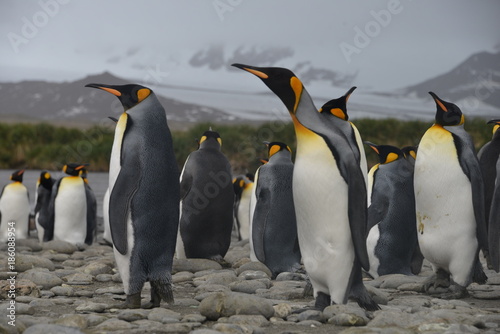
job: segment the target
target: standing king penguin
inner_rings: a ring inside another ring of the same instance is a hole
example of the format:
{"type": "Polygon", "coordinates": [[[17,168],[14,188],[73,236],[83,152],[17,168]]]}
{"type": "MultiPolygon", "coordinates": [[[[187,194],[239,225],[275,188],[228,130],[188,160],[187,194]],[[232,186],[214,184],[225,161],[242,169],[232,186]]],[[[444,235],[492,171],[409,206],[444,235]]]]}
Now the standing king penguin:
{"type": "Polygon", "coordinates": [[[246,175],[240,175],[233,180],[233,188],[235,193],[234,212],[234,218],[239,240],[249,240],[249,233],[250,201],[254,186],[254,182],[249,179],[246,175]]]}
{"type": "Polygon", "coordinates": [[[449,293],[443,294],[442,298],[461,298],[467,295],[466,287],[472,282],[485,283],[487,279],[478,257],[479,250],[487,243],[484,209],[484,188],[479,164],[471,138],[464,128],[464,116],[456,104],[444,101],[435,94],[430,92],[437,106],[435,124],[428,129],[421,139],[415,164],[414,179],[418,240],[422,254],[432,265],[435,275],[428,279],[425,285],[427,291],[432,286],[450,287],[449,293]],[[450,273],[456,285],[450,286],[450,273]]]}
{"type": "Polygon", "coordinates": [[[34,211],[35,217],[35,221],[38,234],[38,238],[40,242],[48,241],[44,239],[45,229],[47,225],[50,218],[49,206],[51,197],[52,189],[55,180],[52,178],[50,173],[46,171],[42,171],[38,180],[37,183],[35,198],[35,207],[34,211]]]}
{"type": "Polygon", "coordinates": [[[4,186],[0,195],[0,243],[5,243],[10,238],[9,233],[14,231],[15,235],[15,239],[26,239],[29,235],[29,218],[30,210],[29,195],[26,186],[22,183],[23,179],[24,169],[14,172],[10,177],[11,183],[4,186]]]}
{"type": "Polygon", "coordinates": [[[70,163],[62,167],[67,176],[61,177],[58,181],[54,183],[49,206],[50,218],[44,233],[44,241],[57,240],[61,240],[78,245],[83,245],[89,232],[87,229],[87,201],[85,183],[83,179],[79,176],[82,170],[86,165],[70,163]]]}
{"type": "Polygon", "coordinates": [[[412,275],[412,259],[418,247],[415,212],[415,205],[413,183],[413,165],[404,157],[404,153],[398,148],[390,145],[378,145],[366,142],[378,155],[380,162],[372,167],[369,173],[368,187],[372,189],[370,203],[368,210],[368,227],[367,248],[370,261],[370,275],[375,278],[382,275],[397,274],[412,275]]]}
{"type": "Polygon", "coordinates": [[[173,303],[173,296],[171,274],[179,217],[179,173],[174,154],[172,139],[165,112],[153,91],[148,88],[136,84],[120,85],[89,84],[85,86],[101,89],[118,97],[124,108],[116,126],[110,162],[109,183],[110,194],[109,205],[109,219],[115,257],[127,297],[123,308],[141,308],[141,292],[146,280],[151,283],[151,301],[142,307],[148,308],[159,307],[162,299],[169,303],[173,303]]]}
{"type": "MultiPolygon", "coordinates": [[[[495,207],[499,206],[499,202],[492,201],[496,185],[496,181],[498,176],[497,171],[497,164],[500,154],[500,130],[500,119],[494,119],[487,122],[489,124],[494,124],[492,139],[483,146],[478,153],[478,157],[484,182],[485,200],[485,218],[487,222],[490,221],[490,211],[495,209],[495,207]]],[[[488,264],[488,267],[492,267],[491,260],[488,249],[483,249],[483,252],[488,264]]],[[[488,235],[490,235],[490,229],[488,224],[488,235]]],[[[492,234],[498,233],[493,230],[492,234]]],[[[500,230],[500,226],[495,228],[500,230]]],[[[491,244],[489,241],[488,246],[491,244]]]]}
{"type": "Polygon", "coordinates": [[[367,207],[366,176],[360,166],[360,144],[351,136],[345,134],[353,132],[351,124],[335,116],[330,112],[318,112],[310,96],[299,79],[288,69],[272,67],[257,67],[239,64],[232,64],[257,76],[280,98],[287,108],[293,121],[297,138],[297,148],[293,176],[293,193],[299,242],[304,264],[314,290],[316,308],[323,309],[332,303],[341,304],[346,303],[349,297],[355,299],[360,306],[368,310],[375,310],[379,307],[370,296],[362,282],[362,267],[368,271],[369,263],[366,247],[367,207]]]}
{"type": "Polygon", "coordinates": [[[199,148],[187,157],[180,179],[181,192],[179,234],[177,241],[177,258],[205,258],[224,263],[223,259],[230,245],[233,222],[233,215],[234,193],[232,182],[231,169],[229,161],[221,151],[222,140],[217,132],[210,130],[204,132],[199,142],[199,148]]]}
{"type": "Polygon", "coordinates": [[[252,224],[252,243],[253,251],[258,261],[262,262],[271,270],[273,279],[282,272],[294,272],[301,268],[301,257],[297,235],[297,228],[292,189],[293,171],[294,166],[291,159],[291,150],[286,144],[279,142],[267,143],[269,162],[259,167],[258,173],[259,177],[255,186],[256,204],[252,224]]]}

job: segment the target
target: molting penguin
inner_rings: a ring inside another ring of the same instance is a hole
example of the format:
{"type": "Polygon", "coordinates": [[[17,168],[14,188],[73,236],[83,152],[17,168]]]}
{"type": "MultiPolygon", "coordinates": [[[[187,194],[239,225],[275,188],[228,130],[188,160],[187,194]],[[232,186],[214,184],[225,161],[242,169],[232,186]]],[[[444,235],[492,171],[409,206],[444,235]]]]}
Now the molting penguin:
{"type": "Polygon", "coordinates": [[[233,180],[233,187],[235,192],[234,213],[235,223],[238,234],[238,240],[245,240],[249,239],[249,230],[250,204],[250,200],[253,190],[254,182],[249,179],[246,175],[240,175],[233,180]]]}
{"type": "Polygon", "coordinates": [[[171,282],[171,274],[179,217],[179,173],[174,153],[171,134],[167,122],[165,111],[153,91],[146,87],[134,84],[119,85],[90,84],[86,86],[104,90],[118,97],[124,108],[116,126],[110,162],[109,183],[110,194],[109,205],[109,218],[115,257],[127,296],[126,301],[121,307],[136,308],[141,307],[141,292],[145,282],[149,281],[151,285],[151,302],[143,306],[148,308],[160,306],[161,299],[173,304],[173,294],[171,282]]]}
{"type": "Polygon", "coordinates": [[[181,174],[180,182],[181,188],[181,211],[179,227],[179,234],[177,248],[177,257],[198,258],[205,258],[224,263],[223,259],[230,245],[233,222],[233,213],[234,194],[230,163],[221,150],[222,140],[217,132],[209,130],[204,132],[199,142],[199,148],[188,156],[181,174]]]}
{"type": "Polygon", "coordinates": [[[60,240],[79,245],[84,245],[87,235],[87,205],[86,190],[84,180],[79,176],[85,165],[73,163],[63,166],[63,172],[69,175],[59,179],[53,186],[49,208],[50,218],[45,228],[44,241],[49,241],[53,239],[60,240]]]}
{"type": "Polygon", "coordinates": [[[30,210],[29,195],[26,186],[22,184],[25,169],[14,171],[10,177],[11,183],[4,186],[0,195],[0,243],[5,243],[11,237],[10,232],[15,232],[15,239],[25,239],[29,237],[29,218],[30,210]]]}
{"type": "Polygon", "coordinates": [[[464,117],[460,109],[454,104],[441,100],[436,94],[429,92],[435,101],[437,108],[435,124],[425,132],[419,144],[414,174],[414,186],[416,206],[418,240],[422,254],[431,263],[436,274],[426,282],[425,288],[442,286],[446,287],[450,285],[450,273],[456,285],[450,286],[450,293],[444,294],[442,298],[460,298],[468,294],[466,288],[471,282],[485,283],[487,278],[479,261],[478,254],[479,250],[486,242],[486,232],[484,210],[484,190],[480,167],[471,138],[464,128],[464,117]]]}
{"type": "Polygon", "coordinates": [[[273,279],[281,272],[294,272],[300,269],[301,256],[297,236],[297,229],[292,187],[293,173],[293,164],[291,160],[291,150],[286,144],[279,142],[267,142],[269,161],[260,167],[258,180],[255,186],[256,204],[252,224],[252,246],[257,259],[271,269],[273,279]]]}
{"type": "Polygon", "coordinates": [[[44,240],[45,229],[48,225],[50,214],[49,207],[53,184],[54,186],[55,179],[52,178],[50,173],[46,171],[42,171],[38,180],[37,183],[35,199],[35,208],[34,210],[36,227],[38,232],[38,237],[40,242],[46,241],[48,240],[44,240]]]}
{"type": "Polygon", "coordinates": [[[88,177],[88,172],[86,168],[82,168],[80,174],[80,175],[84,181],[85,191],[86,191],[87,213],[87,234],[85,240],[85,244],[91,245],[96,237],[97,221],[97,203],[95,195],[92,189],[89,184],[88,177]]]}
{"type": "Polygon", "coordinates": [[[417,238],[413,181],[413,167],[409,161],[404,158],[404,154],[399,148],[388,145],[376,145],[372,143],[366,142],[378,155],[380,162],[371,168],[369,185],[372,189],[370,204],[368,208],[368,225],[369,233],[367,239],[367,248],[370,261],[370,267],[369,274],[375,278],[382,275],[393,274],[412,275],[411,267],[413,255],[417,248],[417,238]]]}
{"type": "Polygon", "coordinates": [[[259,77],[282,101],[289,111],[294,124],[297,140],[297,148],[293,176],[293,193],[299,243],[305,267],[312,284],[316,301],[316,308],[323,309],[333,302],[339,304],[346,303],[350,297],[355,299],[361,307],[374,311],[379,308],[368,293],[362,282],[362,267],[368,270],[369,264],[366,248],[366,214],[367,210],[366,189],[366,176],[360,166],[360,153],[353,144],[353,138],[345,135],[353,130],[350,124],[328,112],[318,112],[301,81],[288,69],[272,67],[257,67],[238,64],[232,64],[259,77]]]}
{"type": "MultiPolygon", "coordinates": [[[[500,119],[494,119],[487,122],[489,124],[494,124],[493,129],[493,133],[491,141],[487,142],[478,152],[478,157],[484,182],[485,200],[485,218],[488,223],[490,216],[490,210],[492,210],[495,205],[492,201],[496,183],[495,182],[497,178],[497,171],[496,167],[498,159],[500,155],[500,130],[500,119]]],[[[488,267],[492,267],[488,249],[483,249],[483,252],[488,263],[488,267]]],[[[488,225],[487,224],[488,234],[490,234],[488,225]]],[[[498,206],[498,202],[496,202],[496,206],[498,206]]]]}

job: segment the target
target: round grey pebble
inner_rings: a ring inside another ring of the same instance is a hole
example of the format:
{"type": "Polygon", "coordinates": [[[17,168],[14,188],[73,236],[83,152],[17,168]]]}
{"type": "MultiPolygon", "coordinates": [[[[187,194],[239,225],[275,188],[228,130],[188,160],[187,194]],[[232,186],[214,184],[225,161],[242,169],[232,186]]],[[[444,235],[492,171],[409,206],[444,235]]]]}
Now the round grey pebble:
{"type": "Polygon", "coordinates": [[[38,324],[33,326],[32,326],[27,329],[24,332],[24,334],[45,334],[49,333],[58,334],[85,334],[76,328],[52,324],[38,324]]]}

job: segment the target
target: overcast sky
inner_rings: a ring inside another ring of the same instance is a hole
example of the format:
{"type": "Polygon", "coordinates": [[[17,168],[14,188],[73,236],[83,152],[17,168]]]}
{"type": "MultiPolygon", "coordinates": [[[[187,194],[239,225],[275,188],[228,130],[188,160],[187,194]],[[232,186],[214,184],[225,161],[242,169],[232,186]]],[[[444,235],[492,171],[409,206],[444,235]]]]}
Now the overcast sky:
{"type": "MultiPolygon", "coordinates": [[[[108,58],[132,49],[151,50],[151,54],[160,54],[164,57],[177,54],[188,54],[215,43],[231,46],[270,45],[292,47],[314,64],[347,73],[358,73],[357,86],[393,88],[415,83],[451,69],[473,53],[480,51],[494,51],[500,43],[500,0],[442,0],[338,1],[316,0],[299,1],[287,0],[193,0],[189,1],[57,0],[24,1],[1,0],[0,5],[0,81],[16,81],[24,79],[73,80],[106,69],[108,58]]],[[[129,69],[114,67],[113,73],[126,77],[129,69]]]]}

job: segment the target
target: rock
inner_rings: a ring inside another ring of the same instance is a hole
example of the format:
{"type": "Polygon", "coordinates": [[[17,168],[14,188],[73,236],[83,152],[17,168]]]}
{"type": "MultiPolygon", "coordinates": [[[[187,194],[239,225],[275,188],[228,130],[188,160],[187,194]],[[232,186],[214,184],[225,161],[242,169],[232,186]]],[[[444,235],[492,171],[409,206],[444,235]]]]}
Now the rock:
{"type": "Polygon", "coordinates": [[[233,269],[236,269],[249,262],[251,262],[250,258],[246,257],[242,258],[240,258],[240,259],[234,262],[231,263],[233,263],[232,266],[233,269]]]}
{"type": "Polygon", "coordinates": [[[335,315],[327,320],[329,324],[333,324],[339,326],[365,326],[367,323],[366,319],[355,314],[342,313],[340,314],[335,315]]]}
{"type": "Polygon", "coordinates": [[[99,262],[92,262],[87,265],[81,269],[84,273],[94,276],[98,275],[99,274],[108,274],[112,273],[112,268],[109,266],[103,263],[99,262]]]}
{"type": "Polygon", "coordinates": [[[367,325],[367,327],[392,327],[390,326],[398,327],[402,324],[408,324],[412,322],[415,316],[404,312],[398,312],[393,310],[387,311],[381,311],[377,311],[374,313],[374,317],[367,325]]]}
{"type": "Polygon", "coordinates": [[[275,312],[274,316],[277,317],[284,319],[291,314],[292,310],[292,308],[289,304],[285,303],[281,303],[273,306],[275,312]]]}
{"type": "Polygon", "coordinates": [[[183,307],[190,307],[194,306],[197,307],[200,303],[198,300],[189,298],[175,298],[175,305],[183,307]]]}
{"type": "Polygon", "coordinates": [[[78,250],[76,246],[73,244],[60,240],[53,240],[48,242],[44,242],[42,245],[43,250],[51,250],[57,252],[57,253],[72,254],[78,250]]]}
{"type": "MultiPolygon", "coordinates": [[[[16,279],[15,283],[15,287],[16,293],[15,291],[16,298],[20,296],[29,296],[37,298],[41,296],[40,290],[35,283],[29,280],[25,279],[16,279]]],[[[7,299],[11,289],[11,285],[9,280],[2,280],[0,283],[0,299],[7,299]]]]}
{"type": "Polygon", "coordinates": [[[119,286],[109,286],[111,287],[104,288],[100,288],[95,290],[95,294],[125,294],[123,287],[119,286]]]}
{"type": "Polygon", "coordinates": [[[278,281],[305,281],[306,279],[306,275],[304,274],[288,272],[283,272],[279,274],[278,274],[275,280],[278,281]]]}
{"type": "Polygon", "coordinates": [[[122,331],[130,329],[134,326],[133,325],[126,321],[117,319],[109,319],[99,324],[96,328],[99,330],[118,331],[122,331]]]}
{"type": "Polygon", "coordinates": [[[324,322],[327,320],[323,314],[323,312],[318,310],[307,310],[298,314],[298,321],[300,322],[308,320],[312,320],[320,322],[324,322]]]}
{"type": "Polygon", "coordinates": [[[61,264],[65,267],[75,267],[75,268],[84,266],[86,262],[82,260],[69,259],[67,260],[66,260],[61,264]]]}
{"type": "Polygon", "coordinates": [[[151,311],[150,310],[140,309],[128,309],[122,311],[117,315],[118,319],[123,320],[130,322],[143,319],[147,319],[148,315],[151,311]]]}
{"type": "Polygon", "coordinates": [[[69,259],[70,256],[68,254],[56,253],[54,254],[48,253],[46,256],[51,260],[53,261],[62,262],[69,259]]]}
{"type": "Polygon", "coordinates": [[[405,283],[398,286],[398,288],[399,291],[411,291],[415,292],[424,293],[425,292],[423,283],[405,283]]]}
{"type": "Polygon", "coordinates": [[[42,250],[42,247],[37,239],[19,239],[17,240],[16,241],[16,248],[19,247],[26,247],[30,248],[32,252],[38,252],[42,250]]]}
{"type": "Polygon", "coordinates": [[[74,295],[74,290],[72,287],[64,286],[57,286],[50,289],[50,291],[54,293],[57,296],[65,296],[70,297],[74,295]]]}
{"type": "Polygon", "coordinates": [[[86,314],[88,315],[84,315],[88,323],[88,326],[91,327],[96,326],[108,319],[107,317],[99,315],[93,314],[86,314]]]}
{"type": "Polygon", "coordinates": [[[218,333],[239,334],[250,334],[254,333],[254,329],[248,326],[234,324],[224,323],[217,323],[211,328],[214,330],[220,332],[218,333]]]}
{"type": "Polygon", "coordinates": [[[297,324],[302,326],[313,327],[319,327],[323,324],[321,322],[314,320],[306,320],[304,321],[298,322],[297,324]]]}
{"type": "Polygon", "coordinates": [[[238,281],[232,282],[229,286],[229,287],[232,291],[245,293],[249,294],[253,294],[259,289],[267,289],[267,288],[266,284],[257,280],[246,280],[242,281],[238,281]]]}
{"type": "Polygon", "coordinates": [[[188,271],[194,273],[199,271],[208,270],[219,270],[223,267],[218,263],[214,261],[206,259],[174,259],[173,264],[172,272],[175,273],[184,271],[188,271]]]}
{"type": "Polygon", "coordinates": [[[18,272],[23,272],[30,269],[37,268],[46,268],[51,271],[55,270],[55,266],[53,262],[46,258],[40,256],[36,256],[25,254],[17,254],[15,261],[15,267],[18,272]]]}
{"type": "Polygon", "coordinates": [[[399,274],[392,274],[390,275],[386,275],[381,277],[382,281],[381,285],[380,283],[380,289],[396,289],[403,284],[410,283],[416,283],[423,282],[423,277],[415,276],[410,276],[399,274]]]}
{"type": "Polygon", "coordinates": [[[44,289],[49,289],[55,286],[61,285],[63,282],[58,276],[45,270],[41,269],[31,269],[17,275],[19,279],[23,279],[31,281],[37,285],[42,287],[44,289]]]}
{"type": "MultiPolygon", "coordinates": [[[[33,315],[35,312],[34,308],[29,305],[24,303],[17,302],[13,305],[15,305],[15,314],[18,315],[33,315]]],[[[5,314],[8,307],[12,307],[10,306],[12,305],[9,300],[5,302],[0,304],[0,310],[2,310],[2,313],[5,314]]]]}
{"type": "Polygon", "coordinates": [[[77,290],[74,292],[74,296],[79,297],[85,297],[90,298],[94,296],[94,292],[89,290],[77,290]]]}
{"type": "Polygon", "coordinates": [[[247,326],[262,327],[268,326],[269,322],[264,316],[260,315],[232,315],[223,322],[228,323],[229,323],[247,326]]]}
{"type": "Polygon", "coordinates": [[[64,326],[53,324],[38,324],[33,326],[32,326],[27,329],[24,332],[24,334],[45,334],[49,333],[54,334],[85,334],[76,328],[64,326]]]}
{"type": "Polygon", "coordinates": [[[28,304],[32,307],[39,308],[44,308],[53,306],[57,305],[54,302],[48,299],[44,299],[38,298],[33,300],[28,304]]]}
{"type": "Polygon", "coordinates": [[[473,298],[487,300],[495,300],[500,299],[500,290],[496,289],[498,290],[484,291],[476,291],[470,292],[470,293],[473,298]]]}
{"type": "Polygon", "coordinates": [[[198,286],[195,290],[196,292],[201,294],[209,292],[219,292],[230,291],[230,290],[226,285],[216,284],[205,284],[198,286]]]}
{"type": "Polygon", "coordinates": [[[164,323],[175,322],[179,322],[182,318],[181,314],[168,309],[160,308],[155,308],[149,313],[148,317],[147,315],[148,320],[161,322],[164,323]]]}
{"type": "MultiPolygon", "coordinates": [[[[30,327],[39,324],[47,324],[51,323],[55,319],[38,315],[36,317],[32,315],[19,315],[17,316],[16,317],[16,327],[18,327],[18,321],[23,322],[21,323],[27,327],[30,327]]],[[[2,333],[1,331],[0,329],[0,333],[2,333]]]]}
{"type": "Polygon", "coordinates": [[[102,313],[106,309],[107,305],[103,303],[96,303],[88,301],[83,303],[76,307],[75,312],[80,313],[94,313],[92,312],[98,313],[102,313]]]}
{"type": "Polygon", "coordinates": [[[262,263],[253,261],[254,262],[249,262],[243,265],[236,269],[236,274],[239,275],[246,270],[259,271],[265,272],[269,278],[273,275],[272,274],[269,268],[262,263]]]}
{"type": "Polygon", "coordinates": [[[343,305],[339,304],[331,305],[325,308],[323,311],[324,316],[328,319],[333,317],[337,315],[346,314],[355,315],[362,318],[368,323],[368,319],[366,311],[358,306],[357,304],[353,303],[349,303],[343,305]]]}
{"type": "Polygon", "coordinates": [[[63,281],[64,279],[68,284],[73,285],[86,285],[91,284],[93,280],[93,276],[90,274],[78,272],[78,273],[71,274],[63,277],[63,281]]]}
{"type": "Polygon", "coordinates": [[[248,258],[249,254],[249,250],[241,249],[230,249],[226,254],[224,258],[224,260],[228,263],[232,265],[237,262],[243,259],[248,258]]]}
{"type": "Polygon", "coordinates": [[[122,283],[122,281],[121,277],[119,273],[115,273],[117,274],[113,274],[112,277],[113,282],[122,283]]]}
{"type": "Polygon", "coordinates": [[[202,277],[194,278],[193,282],[195,286],[206,285],[220,285],[227,286],[231,283],[237,280],[237,278],[233,270],[225,270],[219,272],[213,273],[202,277]]]}
{"type": "Polygon", "coordinates": [[[193,331],[189,334],[219,334],[222,332],[218,331],[209,329],[197,329],[193,331]]]}
{"type": "Polygon", "coordinates": [[[184,272],[179,272],[173,275],[172,277],[172,281],[174,284],[177,283],[189,281],[193,280],[194,276],[195,275],[191,272],[187,271],[182,271],[184,272]]]}
{"type": "Polygon", "coordinates": [[[67,315],[64,315],[60,318],[55,321],[54,320],[54,324],[70,327],[74,327],[82,329],[84,329],[88,327],[88,321],[84,316],[76,314],[71,314],[67,315]]]}
{"type": "Polygon", "coordinates": [[[206,317],[200,314],[194,313],[196,314],[188,314],[184,316],[183,317],[181,321],[182,322],[197,322],[202,323],[206,321],[206,317]]]}
{"type": "Polygon", "coordinates": [[[264,279],[269,279],[269,276],[264,271],[256,270],[245,270],[238,275],[238,278],[245,280],[249,280],[264,279]]]}
{"type": "Polygon", "coordinates": [[[113,276],[110,274],[98,274],[97,276],[96,274],[95,280],[98,282],[109,282],[113,280],[113,276]]]}
{"type": "Polygon", "coordinates": [[[371,286],[366,286],[367,291],[375,302],[380,305],[386,305],[388,304],[389,294],[371,286]]]}
{"type": "Polygon", "coordinates": [[[210,320],[216,320],[223,316],[227,317],[238,314],[255,315],[262,315],[268,319],[274,315],[274,309],[270,301],[256,296],[233,292],[218,292],[209,296],[202,301],[199,307],[199,312],[210,320]]]}

